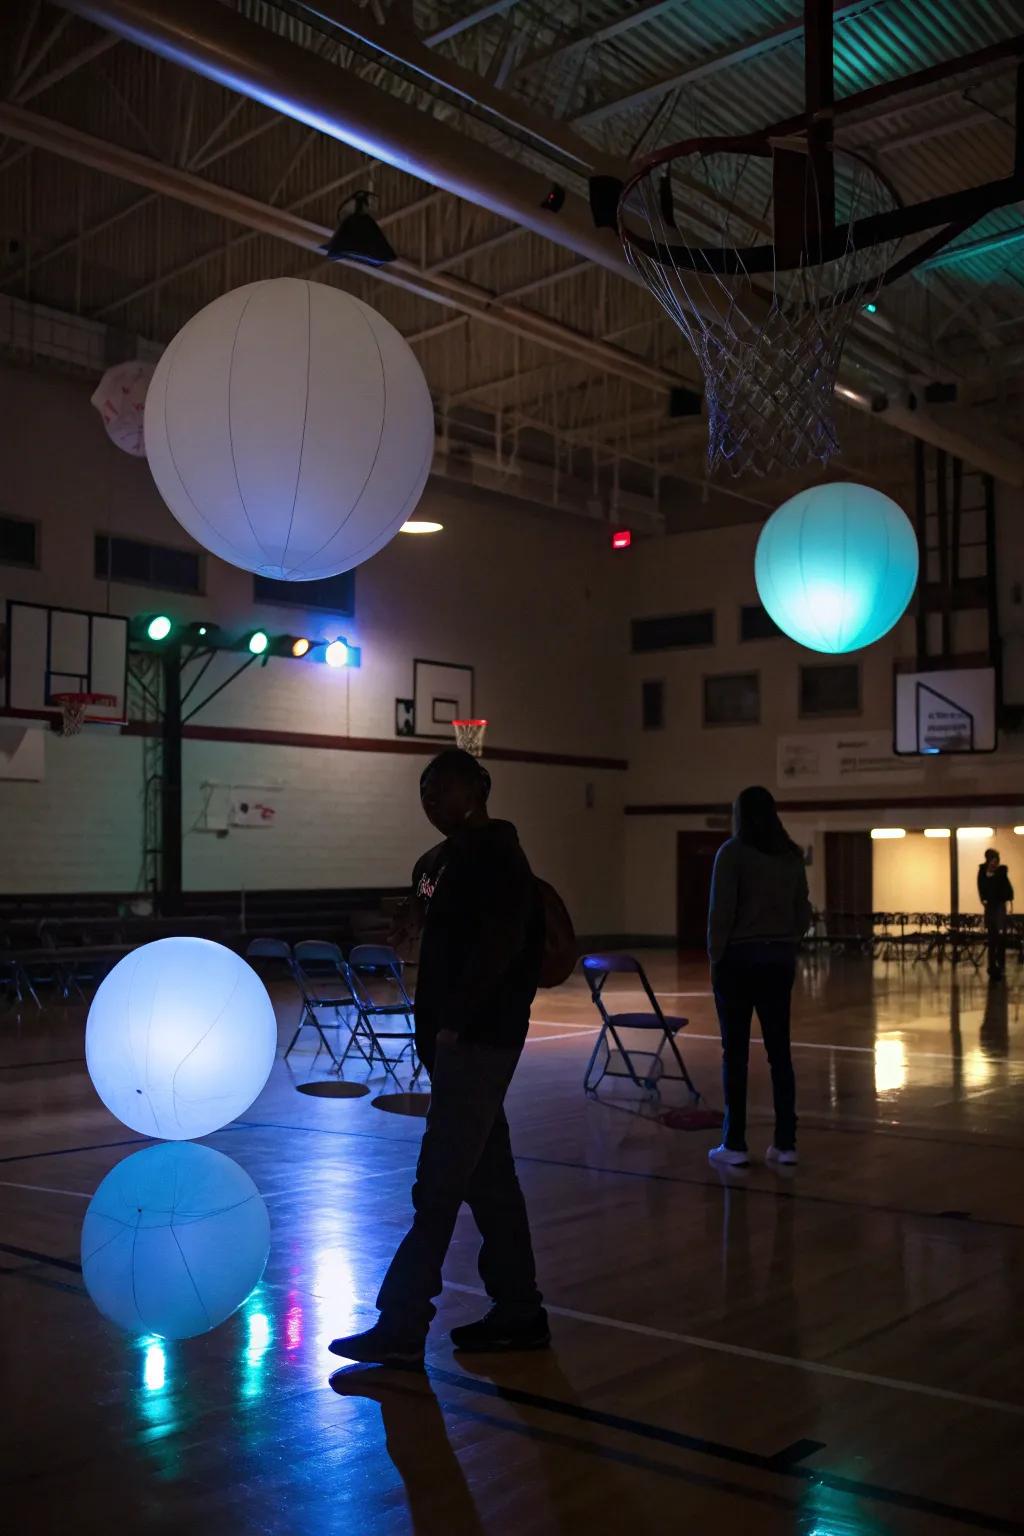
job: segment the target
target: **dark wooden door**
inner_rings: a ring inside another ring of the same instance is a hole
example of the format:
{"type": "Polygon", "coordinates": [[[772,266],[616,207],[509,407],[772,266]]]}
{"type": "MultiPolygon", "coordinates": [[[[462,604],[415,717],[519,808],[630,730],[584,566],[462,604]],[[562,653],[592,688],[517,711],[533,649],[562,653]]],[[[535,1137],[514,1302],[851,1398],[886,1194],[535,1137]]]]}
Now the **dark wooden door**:
{"type": "Polygon", "coordinates": [[[825,832],[825,870],[826,908],[829,913],[855,914],[859,915],[872,913],[873,907],[872,865],[872,845],[869,832],[825,832]]]}
{"type": "Polygon", "coordinates": [[[677,835],[677,940],[680,950],[704,950],[706,946],[708,908],[712,871],[716,853],[729,834],[724,831],[680,831],[677,835]]]}

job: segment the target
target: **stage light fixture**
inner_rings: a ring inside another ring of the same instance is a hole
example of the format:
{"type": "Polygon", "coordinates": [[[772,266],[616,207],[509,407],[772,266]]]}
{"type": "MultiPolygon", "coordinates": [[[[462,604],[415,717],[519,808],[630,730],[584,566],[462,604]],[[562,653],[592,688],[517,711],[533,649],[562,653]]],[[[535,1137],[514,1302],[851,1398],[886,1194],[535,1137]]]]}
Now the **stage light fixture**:
{"type": "Polygon", "coordinates": [[[906,834],[906,830],[902,828],[879,827],[881,828],[871,828],[870,834],[871,840],[895,840],[905,838],[906,834]]]}
{"type": "Polygon", "coordinates": [[[255,655],[261,655],[266,652],[269,642],[267,634],[261,630],[257,630],[249,637],[248,644],[248,648],[251,653],[255,655]]]}
{"type": "Polygon", "coordinates": [[[147,639],[158,642],[165,640],[170,634],[172,627],[171,619],[167,616],[162,614],[153,616],[148,622],[146,630],[147,639]]]}
{"type": "Polygon", "coordinates": [[[325,659],[328,665],[335,668],[345,667],[348,663],[350,658],[350,651],[346,642],[339,638],[328,644],[325,653],[325,659]]]}
{"type": "Polygon", "coordinates": [[[306,655],[310,649],[310,642],[308,638],[302,637],[298,637],[293,642],[291,646],[291,653],[293,657],[300,658],[306,655]]]}
{"type": "Polygon", "coordinates": [[[355,203],[354,210],[345,216],[341,216],[347,202],[338,209],[338,227],[326,245],[319,247],[330,261],[352,261],[373,267],[378,267],[395,261],[396,253],[379,225],[367,210],[372,193],[360,189],[347,201],[355,203]]]}

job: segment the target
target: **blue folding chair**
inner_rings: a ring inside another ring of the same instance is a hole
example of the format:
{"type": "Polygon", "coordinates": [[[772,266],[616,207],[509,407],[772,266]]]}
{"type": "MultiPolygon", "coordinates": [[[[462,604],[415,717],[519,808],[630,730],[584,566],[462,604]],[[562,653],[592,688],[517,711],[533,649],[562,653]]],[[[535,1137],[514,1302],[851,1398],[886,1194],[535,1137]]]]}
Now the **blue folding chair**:
{"type": "Polygon", "coordinates": [[[584,1091],[593,1095],[605,1076],[628,1078],[637,1089],[651,1097],[658,1097],[660,1081],[683,1081],[696,1104],[702,1097],[692,1082],[676,1043],[676,1034],[689,1024],[688,1018],[667,1016],[661,1009],[640,962],[631,956],[618,954],[590,954],[582,957],[582,965],[592,998],[602,1020],[602,1027],[584,1076],[584,1091]],[[650,1004],[650,1012],[609,1013],[604,990],[610,976],[623,974],[635,976],[650,1004]],[[626,1048],[621,1031],[640,1032],[657,1038],[650,1040],[655,1049],[626,1048]],[[665,1071],[665,1052],[674,1060],[679,1072],[665,1071]],[[594,1071],[602,1052],[601,1071],[594,1077],[594,1071]],[[624,1069],[620,1069],[614,1058],[613,1046],[624,1069]],[[633,1058],[647,1063],[640,1066],[633,1058]]]}
{"type": "Polygon", "coordinates": [[[314,1062],[322,1049],[326,1049],[335,1068],[340,1070],[354,1043],[365,1060],[369,1059],[357,1035],[360,1018],[359,1000],[353,993],[348,971],[340,949],[335,944],[325,941],[307,940],[296,943],[293,953],[293,973],[301,994],[303,1007],[299,1022],[283,1057],[287,1059],[304,1028],[313,1028],[319,1037],[314,1062]],[[328,1028],[340,1031],[347,1028],[349,1037],[344,1050],[336,1056],[325,1033],[328,1028]],[[335,1015],[332,1023],[320,1017],[320,1010],[330,1010],[335,1015]]]}
{"type": "Polygon", "coordinates": [[[357,1029],[365,1034],[369,1047],[371,1060],[377,1055],[386,1070],[397,1082],[396,1069],[407,1055],[416,1065],[411,1080],[414,1085],[422,1068],[415,1049],[414,1005],[405,986],[402,961],[394,949],[387,945],[365,944],[354,947],[350,952],[346,969],[349,985],[359,1010],[357,1029]],[[389,1056],[382,1045],[383,1041],[401,1041],[396,1055],[389,1056]],[[384,998],[378,994],[383,987],[387,994],[384,998]]]}

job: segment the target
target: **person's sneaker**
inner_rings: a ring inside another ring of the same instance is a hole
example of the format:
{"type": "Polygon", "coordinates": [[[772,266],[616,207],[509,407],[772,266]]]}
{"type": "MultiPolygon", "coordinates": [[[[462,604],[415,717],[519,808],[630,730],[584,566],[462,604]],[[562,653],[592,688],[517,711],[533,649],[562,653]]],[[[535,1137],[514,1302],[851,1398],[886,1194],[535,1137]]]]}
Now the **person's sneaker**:
{"type": "Polygon", "coordinates": [[[749,1156],[747,1151],[739,1151],[731,1149],[722,1144],[708,1151],[708,1161],[717,1166],[741,1168],[749,1166],[749,1156]]]}
{"type": "Polygon", "coordinates": [[[486,1316],[477,1322],[453,1328],[450,1335],[453,1346],[458,1350],[476,1353],[523,1351],[544,1349],[550,1346],[551,1336],[547,1313],[542,1307],[531,1318],[524,1320],[511,1319],[496,1306],[491,1309],[486,1316]]]}
{"type": "Polygon", "coordinates": [[[422,1339],[402,1338],[380,1322],[367,1331],[333,1340],[327,1347],[336,1355],[362,1364],[379,1365],[411,1369],[424,1369],[424,1343],[422,1339]]]}
{"type": "Polygon", "coordinates": [[[766,1163],[773,1163],[782,1166],[794,1166],[798,1164],[799,1158],[795,1149],[780,1149],[771,1144],[766,1153],[766,1163]]]}

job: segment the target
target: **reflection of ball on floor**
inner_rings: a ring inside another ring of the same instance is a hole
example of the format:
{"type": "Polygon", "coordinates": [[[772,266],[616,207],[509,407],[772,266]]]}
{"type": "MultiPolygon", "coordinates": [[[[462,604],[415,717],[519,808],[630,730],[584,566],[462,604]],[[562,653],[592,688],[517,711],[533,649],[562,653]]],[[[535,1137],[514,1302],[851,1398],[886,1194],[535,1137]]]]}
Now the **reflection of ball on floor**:
{"type": "Polygon", "coordinates": [[[228,948],[200,938],[171,937],[145,945],[123,958],[103,981],[90,1008],[86,1034],[86,1061],[94,1086],[107,1108],[129,1127],[144,1134],[174,1140],[206,1136],[245,1112],[264,1087],[273,1063],[277,1041],[276,1019],[267,990],[251,966],[228,948]]]}
{"type": "Polygon", "coordinates": [[[149,1147],[125,1159],[106,1176],[88,1206],[82,1227],[81,1254],[85,1286],[102,1315],[132,1333],[153,1333],[171,1339],[191,1337],[221,1324],[247,1297],[261,1277],[269,1252],[269,1219],[265,1203],[248,1174],[231,1159],[210,1148],[181,1142],[149,1147]]]}

